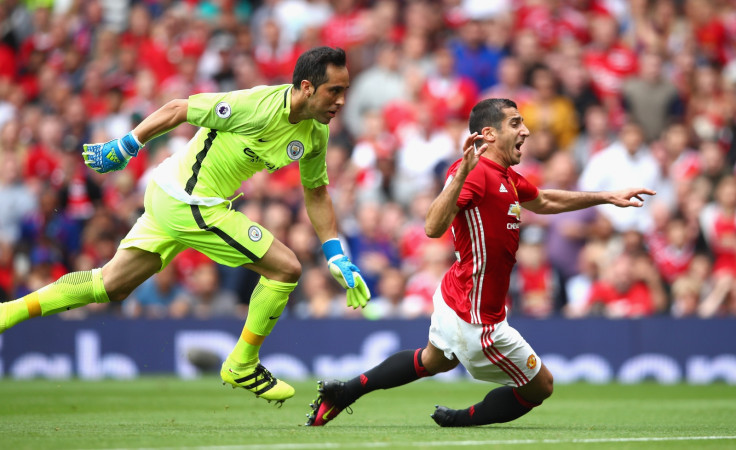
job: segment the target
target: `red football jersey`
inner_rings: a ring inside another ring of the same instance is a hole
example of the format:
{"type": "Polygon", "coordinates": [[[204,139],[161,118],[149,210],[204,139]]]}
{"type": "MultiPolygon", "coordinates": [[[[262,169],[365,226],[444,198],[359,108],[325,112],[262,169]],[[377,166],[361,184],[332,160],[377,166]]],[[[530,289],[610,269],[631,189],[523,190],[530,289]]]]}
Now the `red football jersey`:
{"type": "MultiPolygon", "coordinates": [[[[457,202],[460,209],[452,224],[452,231],[457,259],[442,279],[442,294],[447,304],[466,322],[476,324],[494,324],[504,320],[506,298],[511,273],[516,260],[516,253],[519,243],[521,216],[521,203],[535,199],[539,194],[538,188],[512,169],[506,169],[484,156],[467,177],[457,202]]],[[[448,170],[448,182],[455,173],[461,161],[457,160],[448,170]]]]}

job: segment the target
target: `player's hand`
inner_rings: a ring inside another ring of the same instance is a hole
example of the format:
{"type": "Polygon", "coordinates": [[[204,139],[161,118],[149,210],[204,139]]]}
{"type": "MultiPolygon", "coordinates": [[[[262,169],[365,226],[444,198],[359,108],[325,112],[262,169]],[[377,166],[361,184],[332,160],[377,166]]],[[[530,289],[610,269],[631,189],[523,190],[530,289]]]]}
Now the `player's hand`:
{"type": "Polygon", "coordinates": [[[463,154],[462,161],[457,171],[464,171],[468,174],[477,165],[482,154],[488,149],[488,143],[478,144],[483,141],[483,136],[478,134],[476,131],[467,137],[463,145],[463,154]]]}
{"type": "Polygon", "coordinates": [[[360,274],[360,269],[350,261],[347,256],[339,255],[332,258],[328,263],[328,267],[332,275],[343,288],[347,289],[347,306],[357,309],[359,306],[364,308],[371,297],[371,294],[364,280],[360,274]]]}
{"type": "Polygon", "coordinates": [[[365,307],[367,303],[371,298],[371,294],[364,280],[360,274],[360,269],[345,256],[339,239],[331,239],[323,243],[322,247],[328,262],[328,267],[332,275],[341,286],[347,290],[347,306],[357,309],[359,307],[365,307]]]}
{"type": "Polygon", "coordinates": [[[136,138],[131,132],[121,138],[109,141],[105,143],[91,144],[84,144],[82,156],[86,165],[100,174],[124,169],[132,157],[136,156],[143,145],[136,138]]]}
{"type": "Polygon", "coordinates": [[[643,207],[644,199],[641,195],[656,195],[656,192],[652,190],[643,188],[634,188],[630,189],[627,189],[611,192],[611,197],[608,202],[619,207],[643,207]]]}

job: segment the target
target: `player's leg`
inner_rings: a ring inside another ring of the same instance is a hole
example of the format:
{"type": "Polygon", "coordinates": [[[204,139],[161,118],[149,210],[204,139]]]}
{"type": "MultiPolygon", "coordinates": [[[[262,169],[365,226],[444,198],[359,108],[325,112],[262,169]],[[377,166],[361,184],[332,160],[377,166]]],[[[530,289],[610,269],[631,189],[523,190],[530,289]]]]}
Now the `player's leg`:
{"type": "Polygon", "coordinates": [[[498,383],[504,385],[489,392],[482,401],[465,409],[456,410],[439,405],[432,416],[440,426],[451,427],[482,425],[508,422],[516,419],[529,412],[552,394],[553,384],[552,374],[539,360],[531,347],[516,330],[505,321],[494,325],[482,325],[466,327],[463,333],[467,341],[476,343],[468,353],[459,353],[458,357],[462,363],[476,379],[498,383]]]}
{"type": "Polygon", "coordinates": [[[236,387],[243,387],[268,400],[282,401],[293,396],[294,390],[290,385],[273,377],[260,363],[259,351],[265,339],[273,330],[287,303],[289,296],[296,286],[301,273],[301,267],[294,253],[278,240],[274,239],[267,252],[256,262],[243,265],[260,274],[261,277],[251,296],[247,318],[237,343],[222,366],[221,375],[224,381],[236,387]]]}
{"type": "Polygon", "coordinates": [[[92,302],[104,303],[123,300],[139,285],[161,268],[161,258],[157,255],[137,249],[119,249],[111,260],[104,267],[88,271],[72,272],[61,277],[55,282],[27,295],[20,299],[0,304],[0,333],[21,322],[33,317],[50,315],[87,305],[92,302]]]}
{"type": "Polygon", "coordinates": [[[536,407],[541,405],[542,401],[551,396],[553,383],[552,376],[548,369],[542,364],[540,372],[527,384],[521,387],[504,386],[491,390],[482,401],[465,409],[455,410],[441,406],[437,408],[432,417],[441,426],[451,426],[456,427],[482,425],[510,422],[526,414],[536,407]]]}
{"type": "Polygon", "coordinates": [[[390,356],[378,365],[346,382],[335,380],[319,381],[319,396],[311,406],[312,414],[307,414],[308,420],[306,426],[322,426],[333,419],[343,410],[347,408],[362,396],[379,389],[389,389],[401,386],[422,378],[451,370],[459,364],[457,359],[449,359],[430,342],[424,349],[406,350],[400,351],[390,356]]]}
{"type": "Polygon", "coordinates": [[[259,273],[261,277],[251,296],[246,322],[234,348],[223,363],[220,374],[224,382],[236,387],[243,388],[267,400],[282,401],[294,395],[294,389],[286,383],[273,377],[260,363],[259,352],[261,346],[276,324],[301,274],[301,266],[295,254],[282,243],[274,238],[270,232],[240,212],[231,210],[226,203],[210,207],[190,206],[184,211],[177,207],[171,212],[177,215],[176,226],[171,229],[178,241],[203,253],[219,263],[233,267],[242,266],[259,273]]]}
{"type": "Polygon", "coordinates": [[[248,314],[241,338],[235,348],[230,354],[230,358],[241,364],[257,360],[259,347],[274,328],[286,305],[290,294],[295,288],[301,273],[301,267],[294,253],[278,240],[274,240],[266,253],[257,263],[245,264],[245,267],[251,269],[262,276],[252,293],[250,301],[248,314]]]}
{"type": "Polygon", "coordinates": [[[438,287],[434,297],[435,309],[431,318],[428,345],[423,349],[401,351],[391,356],[372,369],[346,382],[334,380],[320,382],[319,396],[312,405],[312,413],[308,415],[307,425],[322,426],[331,420],[361,396],[378,389],[387,389],[403,385],[422,377],[429,376],[448,371],[456,367],[459,361],[454,355],[451,349],[456,327],[455,322],[459,320],[454,312],[447,307],[438,287]]]}

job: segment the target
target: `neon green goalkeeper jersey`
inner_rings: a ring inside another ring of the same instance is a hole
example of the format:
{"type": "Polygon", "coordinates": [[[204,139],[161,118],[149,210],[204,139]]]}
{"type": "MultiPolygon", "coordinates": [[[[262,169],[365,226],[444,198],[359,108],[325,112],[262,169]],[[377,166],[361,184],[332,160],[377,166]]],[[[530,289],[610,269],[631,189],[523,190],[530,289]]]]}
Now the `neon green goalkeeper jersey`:
{"type": "Polygon", "coordinates": [[[176,153],[159,165],[154,175],[154,181],[172,197],[189,204],[210,206],[221,203],[233,195],[243,182],[259,171],[266,169],[271,173],[298,160],[302,185],[309,189],[328,184],[325,157],[329,133],[328,126],[313,120],[304,120],[292,125],[288,119],[291,107],[291,85],[274,86],[259,86],[251,89],[222,93],[207,93],[190,96],[188,101],[187,122],[201,127],[184,149],[176,153]]]}

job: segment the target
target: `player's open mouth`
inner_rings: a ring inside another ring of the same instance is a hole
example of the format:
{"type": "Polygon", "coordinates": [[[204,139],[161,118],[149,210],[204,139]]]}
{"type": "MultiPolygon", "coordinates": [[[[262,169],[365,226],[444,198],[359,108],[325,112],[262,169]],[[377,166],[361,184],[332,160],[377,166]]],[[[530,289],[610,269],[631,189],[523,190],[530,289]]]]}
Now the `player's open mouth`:
{"type": "Polygon", "coordinates": [[[330,118],[334,118],[336,116],[337,112],[338,111],[328,111],[327,113],[330,118]]]}
{"type": "Polygon", "coordinates": [[[521,148],[524,142],[525,141],[521,141],[521,142],[516,143],[515,148],[519,151],[521,151],[521,148]]]}

